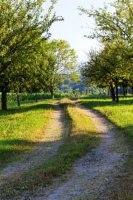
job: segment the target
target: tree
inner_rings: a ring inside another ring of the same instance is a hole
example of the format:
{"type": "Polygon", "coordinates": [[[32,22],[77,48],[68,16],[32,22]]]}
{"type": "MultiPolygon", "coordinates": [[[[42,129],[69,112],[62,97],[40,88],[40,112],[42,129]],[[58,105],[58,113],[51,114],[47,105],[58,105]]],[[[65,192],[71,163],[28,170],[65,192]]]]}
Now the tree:
{"type": "Polygon", "coordinates": [[[117,103],[119,101],[118,94],[118,87],[121,82],[126,79],[126,80],[130,79],[130,74],[132,66],[132,65],[125,61],[127,60],[123,59],[122,53],[123,52],[118,49],[115,44],[110,44],[109,42],[109,44],[105,46],[103,50],[100,52],[91,52],[90,55],[89,61],[84,66],[81,70],[81,72],[86,82],[97,85],[97,86],[108,87],[109,87],[111,94],[112,100],[115,101],[116,99],[117,103]]]}
{"type": "Polygon", "coordinates": [[[47,42],[47,41],[42,44],[41,50],[41,54],[42,56],[40,61],[40,65],[41,73],[39,73],[40,75],[40,81],[44,88],[46,88],[51,94],[51,98],[54,98],[54,92],[59,84],[68,76],[69,76],[74,72],[77,59],[74,49],[71,49],[70,45],[65,41],[63,40],[54,40],[50,42],[47,42]],[[47,52],[46,50],[47,48],[47,52]]]}
{"type": "MultiPolygon", "coordinates": [[[[90,17],[94,17],[96,24],[96,28],[93,33],[88,35],[87,37],[92,38],[97,38],[103,44],[104,48],[104,49],[99,55],[95,56],[94,57],[94,61],[93,66],[97,67],[97,58],[99,63],[98,71],[100,73],[97,75],[99,78],[99,75],[105,77],[106,81],[108,76],[112,80],[113,84],[112,82],[110,86],[111,87],[112,95],[114,94],[114,88],[112,87],[115,87],[116,93],[116,99],[118,102],[118,84],[124,80],[128,81],[130,79],[132,71],[133,51],[133,37],[132,33],[133,15],[133,5],[132,0],[114,0],[116,1],[110,5],[113,7],[113,12],[109,11],[107,6],[106,6],[102,9],[93,9],[89,10],[82,8],[80,8],[81,12],[86,14],[90,17]]],[[[96,72],[92,70],[94,74],[94,80],[96,76],[96,72]]],[[[93,60],[92,57],[91,60],[93,60]]],[[[93,69],[92,66],[91,69],[93,69]]]]}
{"type": "Polygon", "coordinates": [[[113,12],[108,9],[108,6],[106,6],[102,9],[95,9],[87,10],[89,9],[80,8],[81,12],[89,16],[87,17],[92,17],[94,18],[96,23],[96,27],[93,33],[87,36],[87,37],[92,38],[98,38],[103,42],[107,41],[111,41],[117,38],[127,42],[128,40],[128,44],[132,44],[132,33],[133,13],[133,5],[132,0],[115,0],[114,2],[109,5],[113,8],[113,12]]]}
{"type": "Polygon", "coordinates": [[[132,32],[133,18],[133,4],[132,0],[115,0],[114,2],[109,5],[113,8],[112,11],[113,9],[112,13],[108,8],[108,6],[106,6],[102,9],[95,9],[87,10],[89,9],[80,8],[81,12],[87,15],[94,18],[96,23],[96,27],[93,32],[86,36],[86,37],[94,39],[95,38],[99,39],[99,41],[106,45],[106,42],[110,42],[114,41],[118,49],[119,45],[119,44],[123,44],[123,57],[130,60],[130,61],[133,60],[133,36],[132,32]]]}
{"type": "Polygon", "coordinates": [[[44,0],[26,0],[28,1],[22,0],[18,1],[14,0],[10,1],[11,0],[2,0],[0,4],[0,9],[1,14],[0,19],[0,28],[1,26],[0,33],[1,34],[0,41],[1,50],[0,53],[0,89],[2,93],[2,110],[7,110],[6,95],[7,91],[9,91],[10,87],[9,83],[12,82],[12,86],[14,77],[23,71],[22,67],[26,65],[26,69],[29,65],[30,67],[31,55],[37,51],[38,46],[39,46],[41,41],[49,37],[49,30],[51,26],[54,22],[62,19],[56,16],[53,12],[53,7],[56,2],[55,0],[51,0],[51,5],[44,14],[43,10],[43,6],[44,0]],[[16,71],[16,75],[15,74],[16,71]]]}

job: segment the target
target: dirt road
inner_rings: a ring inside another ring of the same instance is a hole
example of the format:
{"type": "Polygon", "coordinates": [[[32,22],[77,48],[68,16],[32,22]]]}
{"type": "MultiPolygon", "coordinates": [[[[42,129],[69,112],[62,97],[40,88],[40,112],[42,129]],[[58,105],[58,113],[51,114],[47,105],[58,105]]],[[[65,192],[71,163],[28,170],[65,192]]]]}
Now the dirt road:
{"type": "Polygon", "coordinates": [[[68,174],[66,182],[61,182],[55,183],[51,186],[47,188],[42,188],[37,191],[33,194],[30,194],[21,198],[21,200],[31,199],[32,200],[108,200],[108,197],[106,195],[107,188],[113,184],[114,177],[120,173],[125,160],[125,158],[128,153],[128,149],[124,142],[123,138],[119,134],[116,129],[116,128],[97,112],[81,107],[83,110],[85,115],[89,115],[92,119],[99,131],[101,138],[101,143],[97,148],[92,150],[88,150],[87,154],[76,162],[73,167],[72,171],[68,174]]]}
{"type": "MultiPolygon", "coordinates": [[[[95,124],[98,130],[98,133],[101,138],[100,144],[97,148],[93,149],[89,149],[85,156],[75,162],[71,171],[66,174],[63,182],[61,177],[56,179],[53,184],[45,188],[40,188],[36,191],[32,192],[32,194],[29,192],[24,193],[21,197],[14,197],[14,200],[79,200],[109,200],[107,194],[108,188],[110,189],[114,182],[115,176],[120,175],[122,170],[125,159],[128,154],[128,149],[121,134],[119,134],[117,129],[100,114],[98,112],[87,109],[83,107],[79,107],[81,108],[85,115],[89,116],[95,124]]],[[[30,152],[25,154],[21,159],[13,163],[12,163],[1,171],[0,172],[0,186],[8,182],[9,179],[21,176],[25,172],[29,170],[34,167],[38,166],[48,160],[53,156],[57,154],[59,147],[63,144],[64,140],[64,136],[68,134],[69,130],[65,122],[65,114],[57,104],[56,109],[53,113],[53,115],[50,123],[38,141],[38,145],[35,149],[30,152]]]]}

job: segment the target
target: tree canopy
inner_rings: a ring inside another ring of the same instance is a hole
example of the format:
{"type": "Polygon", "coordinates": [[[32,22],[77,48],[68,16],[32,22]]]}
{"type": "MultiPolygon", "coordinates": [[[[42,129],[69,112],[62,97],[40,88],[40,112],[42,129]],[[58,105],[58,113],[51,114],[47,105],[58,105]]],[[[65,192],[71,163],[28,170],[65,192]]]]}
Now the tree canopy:
{"type": "Polygon", "coordinates": [[[40,63],[39,65],[42,72],[41,75],[40,74],[42,80],[41,83],[51,94],[52,98],[54,97],[54,92],[58,85],[63,82],[63,81],[66,77],[71,75],[75,70],[76,63],[77,61],[77,57],[75,52],[66,41],[62,40],[54,40],[49,42],[45,41],[46,42],[42,43],[40,51],[41,51],[41,56],[40,63]]]}
{"type": "Polygon", "coordinates": [[[114,94],[113,101],[116,95],[116,100],[118,101],[118,85],[126,80],[127,83],[131,81],[133,65],[132,66],[133,56],[133,36],[132,32],[133,28],[133,2],[130,0],[116,0],[109,5],[113,7],[112,12],[107,5],[102,9],[94,9],[88,10],[80,7],[81,12],[87,15],[94,18],[96,23],[96,27],[93,33],[87,35],[88,38],[97,38],[103,45],[103,49],[98,53],[91,53],[89,60],[82,70],[82,73],[86,80],[92,83],[92,82],[98,85],[102,82],[102,85],[107,85],[111,87],[111,92],[113,89],[113,93],[116,91],[116,94],[114,94]],[[114,90],[115,86],[115,91],[114,90]]]}
{"type": "Polygon", "coordinates": [[[49,30],[51,26],[54,22],[62,20],[62,17],[57,17],[53,10],[56,2],[55,0],[51,0],[50,6],[45,9],[46,1],[42,0],[26,0],[28,1],[22,0],[19,1],[15,0],[2,0],[0,4],[0,10],[1,14],[0,17],[0,35],[1,33],[0,42],[1,49],[0,54],[0,89],[3,95],[2,102],[3,102],[2,107],[3,110],[6,110],[6,93],[10,88],[16,88],[16,83],[24,81],[26,82],[25,79],[29,79],[33,74],[36,69],[33,64],[33,60],[36,60],[37,56],[37,52],[41,42],[47,39],[50,35],[49,30]]]}

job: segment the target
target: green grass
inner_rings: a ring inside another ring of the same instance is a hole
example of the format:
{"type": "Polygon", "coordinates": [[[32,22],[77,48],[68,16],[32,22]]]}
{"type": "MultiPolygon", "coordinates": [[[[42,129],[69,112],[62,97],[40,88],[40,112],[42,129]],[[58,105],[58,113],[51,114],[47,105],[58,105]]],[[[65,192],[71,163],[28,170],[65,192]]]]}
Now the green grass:
{"type": "Polygon", "coordinates": [[[72,166],[75,161],[76,160],[85,154],[86,150],[88,150],[88,148],[92,148],[96,147],[99,143],[99,136],[98,134],[95,126],[89,117],[85,115],[81,109],[72,104],[73,105],[64,104],[64,101],[62,105],[62,106],[66,115],[65,123],[66,122],[68,127],[68,131],[69,129],[68,135],[65,139],[64,143],[60,148],[58,154],[51,159],[52,160],[46,162],[42,165],[25,174],[17,180],[13,180],[7,185],[1,188],[0,189],[1,199],[7,198],[8,196],[13,197],[11,196],[19,195],[25,191],[33,191],[38,187],[42,187],[46,186],[51,183],[54,179],[54,178],[66,173],[72,166]]]}
{"type": "Polygon", "coordinates": [[[10,111],[4,112],[0,111],[0,167],[1,167],[11,161],[17,159],[18,156],[28,150],[31,150],[36,144],[37,140],[41,133],[43,133],[45,127],[49,121],[50,119],[52,105],[51,107],[48,103],[51,101],[46,100],[38,103],[26,104],[19,108],[13,109],[8,110],[10,111]]]}
{"type": "Polygon", "coordinates": [[[120,128],[122,128],[122,129],[124,133],[127,138],[132,140],[133,138],[133,97],[128,97],[124,98],[120,98],[120,102],[119,103],[113,102],[108,98],[90,98],[82,100],[81,101],[82,104],[88,108],[96,110],[100,112],[104,115],[111,121],[115,124],[120,128]]]}
{"type": "Polygon", "coordinates": [[[122,176],[117,178],[116,190],[111,196],[108,200],[132,200],[133,198],[133,171],[132,173],[133,165],[133,97],[128,97],[124,98],[121,97],[119,103],[112,102],[111,99],[107,98],[94,98],[82,99],[81,102],[84,106],[88,107],[88,108],[96,110],[100,112],[105,116],[114,124],[121,130],[121,135],[122,133],[125,137],[125,141],[129,146],[130,153],[125,165],[125,169],[122,175],[122,176]]]}

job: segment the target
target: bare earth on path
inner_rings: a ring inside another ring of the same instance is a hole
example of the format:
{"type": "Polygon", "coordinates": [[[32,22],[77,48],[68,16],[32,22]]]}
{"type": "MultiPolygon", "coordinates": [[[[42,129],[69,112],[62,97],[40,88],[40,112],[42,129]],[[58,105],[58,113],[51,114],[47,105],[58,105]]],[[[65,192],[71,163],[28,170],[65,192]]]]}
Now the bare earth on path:
{"type": "Polygon", "coordinates": [[[64,117],[64,113],[63,112],[58,105],[55,105],[55,111],[53,111],[52,119],[51,119],[49,124],[48,125],[45,129],[43,134],[41,134],[41,135],[37,142],[38,142],[38,144],[36,148],[31,151],[24,154],[21,158],[21,159],[10,164],[6,167],[0,171],[0,185],[1,185],[7,182],[10,178],[14,177],[13,178],[20,176],[22,173],[27,171],[31,169],[30,168],[38,166],[48,160],[58,152],[59,147],[63,142],[63,138],[65,127],[63,121],[64,117]]]}
{"type": "Polygon", "coordinates": [[[101,141],[99,146],[96,149],[88,150],[87,154],[77,161],[74,165],[72,171],[68,174],[67,178],[64,182],[58,181],[51,186],[37,190],[34,194],[30,195],[30,194],[25,198],[24,196],[19,199],[24,200],[82,200],[108,200],[106,193],[107,186],[111,186],[113,184],[113,180],[115,176],[119,175],[124,164],[125,159],[128,154],[128,149],[124,141],[123,137],[119,134],[114,126],[100,114],[98,112],[87,109],[83,107],[79,107],[84,111],[84,114],[90,116],[95,124],[98,130],[101,137],[101,141]]]}

